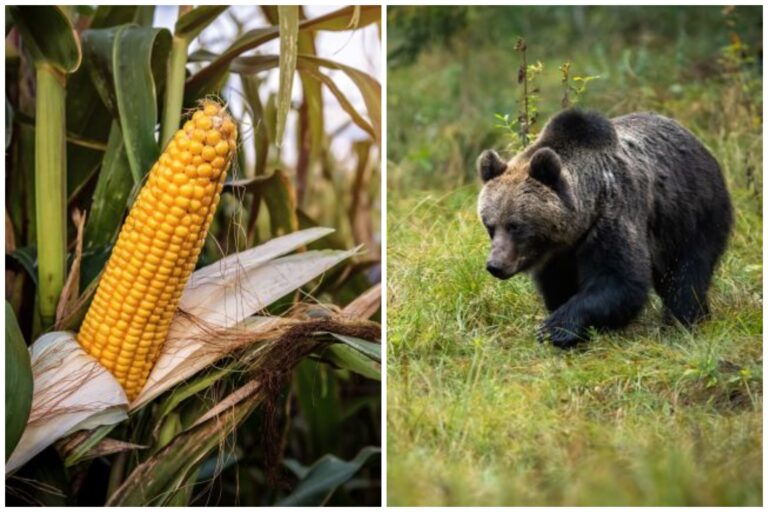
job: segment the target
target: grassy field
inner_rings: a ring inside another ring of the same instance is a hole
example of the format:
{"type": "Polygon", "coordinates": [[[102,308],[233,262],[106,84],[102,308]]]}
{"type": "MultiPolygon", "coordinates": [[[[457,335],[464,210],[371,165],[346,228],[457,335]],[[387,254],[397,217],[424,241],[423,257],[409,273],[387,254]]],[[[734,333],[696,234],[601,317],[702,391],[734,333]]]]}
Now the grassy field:
{"type": "Polygon", "coordinates": [[[569,353],[535,342],[534,328],[544,317],[544,309],[527,278],[521,276],[506,282],[495,281],[484,269],[487,239],[473,212],[475,186],[441,194],[427,192],[389,204],[389,253],[388,466],[389,504],[447,505],[490,504],[541,505],[646,505],[761,504],[762,384],[760,222],[758,214],[739,215],[736,235],[718,275],[712,295],[713,318],[692,333],[660,326],[660,303],[655,297],[640,320],[622,332],[600,335],[585,349],[569,353]]]}
{"type": "MultiPolygon", "coordinates": [[[[430,78],[442,73],[452,53],[440,48],[426,51],[412,64],[390,71],[390,135],[388,213],[388,504],[395,505],[756,505],[762,504],[762,127],[742,98],[743,84],[726,78],[685,82],[691,65],[685,58],[648,91],[630,81],[610,94],[592,95],[587,105],[613,114],[653,108],[682,121],[706,142],[723,166],[736,209],[736,224],[729,248],[716,275],[711,294],[712,318],[692,331],[662,326],[660,300],[654,295],[640,318],[625,330],[597,335],[587,346],[567,353],[535,341],[535,330],[546,311],[529,278],[522,275],[501,283],[483,269],[489,242],[474,210],[479,185],[465,176],[477,149],[504,138],[493,130],[493,106],[465,110],[466,118],[442,119],[438,102],[454,107],[443,88],[428,96],[430,78]],[[485,122],[488,128],[481,134],[468,129],[485,122]],[[397,135],[413,130],[413,141],[397,135]],[[456,149],[453,153],[440,152],[447,145],[456,149]]],[[[483,78],[457,88],[476,86],[491,94],[483,78]]],[[[620,65],[611,68],[613,85],[619,83],[620,65]]],[[[477,54],[479,61],[498,51],[494,48],[477,54]]],[[[646,74],[639,81],[650,84],[655,78],[646,74]]],[[[596,57],[585,50],[583,62],[596,57]]]]}

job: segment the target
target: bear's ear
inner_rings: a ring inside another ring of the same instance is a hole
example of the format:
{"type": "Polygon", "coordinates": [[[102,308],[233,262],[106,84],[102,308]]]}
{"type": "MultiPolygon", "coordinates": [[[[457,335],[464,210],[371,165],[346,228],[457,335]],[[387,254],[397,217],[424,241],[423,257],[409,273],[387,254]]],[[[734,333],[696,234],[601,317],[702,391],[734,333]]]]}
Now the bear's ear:
{"type": "Polygon", "coordinates": [[[478,173],[483,182],[486,182],[499,176],[506,170],[507,165],[494,150],[485,150],[480,156],[477,161],[477,167],[478,173]]]}
{"type": "Polygon", "coordinates": [[[533,155],[530,161],[529,175],[538,181],[552,188],[556,188],[560,179],[562,164],[558,155],[550,148],[544,147],[536,151],[533,155]]]}

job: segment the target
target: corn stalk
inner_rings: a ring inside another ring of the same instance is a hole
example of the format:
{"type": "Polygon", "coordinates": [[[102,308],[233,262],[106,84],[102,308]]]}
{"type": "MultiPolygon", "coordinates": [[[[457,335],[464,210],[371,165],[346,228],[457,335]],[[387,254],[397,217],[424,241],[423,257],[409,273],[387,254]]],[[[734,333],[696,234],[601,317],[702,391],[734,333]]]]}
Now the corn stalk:
{"type": "Polygon", "coordinates": [[[60,8],[48,6],[44,7],[14,7],[9,10],[21,36],[24,47],[30,55],[35,66],[37,85],[35,136],[35,186],[36,224],[39,289],[39,311],[43,328],[47,327],[54,323],[57,303],[66,278],[66,239],[67,235],[66,214],[67,173],[66,162],[66,124],[65,107],[67,74],[75,71],[80,65],[82,54],[79,40],[68,18],[60,8]]]}
{"type": "Polygon", "coordinates": [[[50,65],[43,63],[37,65],[36,75],[37,79],[36,127],[35,150],[35,192],[37,213],[36,224],[38,254],[39,300],[41,318],[44,326],[52,325],[54,319],[58,300],[66,278],[66,236],[67,232],[66,213],[66,161],[65,76],[50,65]]]}

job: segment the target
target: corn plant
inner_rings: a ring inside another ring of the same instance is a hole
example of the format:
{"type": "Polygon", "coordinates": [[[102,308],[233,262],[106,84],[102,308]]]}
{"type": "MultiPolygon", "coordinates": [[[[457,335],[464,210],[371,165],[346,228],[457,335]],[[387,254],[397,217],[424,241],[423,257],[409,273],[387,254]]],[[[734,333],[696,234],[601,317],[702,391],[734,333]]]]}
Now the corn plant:
{"type": "Polygon", "coordinates": [[[376,505],[380,499],[380,448],[379,205],[380,85],[372,74],[326,56],[316,37],[319,32],[369,32],[380,19],[379,6],[353,6],[322,12],[297,6],[227,8],[223,6],[175,7],[173,30],[155,24],[171,7],[135,6],[10,6],[6,11],[6,502],[31,505],[376,505]],[[348,117],[342,128],[328,126],[324,110],[333,104],[348,117]],[[278,44],[275,56],[262,51],[273,40],[278,44]],[[301,84],[299,96],[292,94],[296,80],[301,84]],[[276,88],[267,78],[277,73],[276,88]]]}

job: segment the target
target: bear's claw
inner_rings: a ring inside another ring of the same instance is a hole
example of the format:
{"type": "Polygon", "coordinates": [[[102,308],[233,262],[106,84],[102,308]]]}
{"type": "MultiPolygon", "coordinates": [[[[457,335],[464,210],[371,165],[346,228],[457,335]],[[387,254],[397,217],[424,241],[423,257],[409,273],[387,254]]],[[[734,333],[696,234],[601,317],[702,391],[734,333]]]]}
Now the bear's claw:
{"type": "Polygon", "coordinates": [[[585,341],[585,338],[579,335],[579,329],[573,327],[567,328],[560,325],[551,317],[538,327],[536,335],[537,339],[541,344],[548,340],[556,347],[563,349],[568,349],[572,348],[578,344],[585,341]]]}

